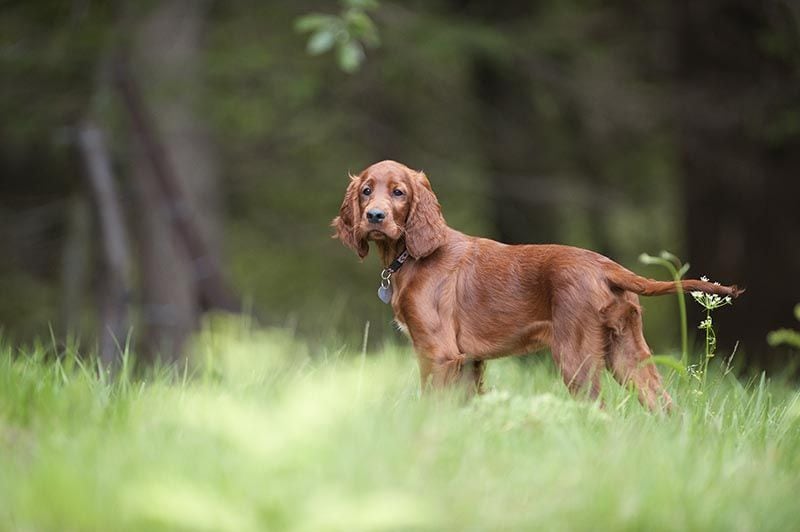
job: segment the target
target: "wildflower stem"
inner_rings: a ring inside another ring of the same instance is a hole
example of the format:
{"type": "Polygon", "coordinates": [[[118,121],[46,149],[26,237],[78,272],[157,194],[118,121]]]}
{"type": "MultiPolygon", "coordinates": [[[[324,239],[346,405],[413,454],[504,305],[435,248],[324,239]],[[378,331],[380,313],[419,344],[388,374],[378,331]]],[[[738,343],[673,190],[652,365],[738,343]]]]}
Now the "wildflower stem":
{"type": "Polygon", "coordinates": [[[705,356],[703,361],[701,379],[701,390],[704,390],[706,381],[708,364],[711,357],[713,357],[713,351],[711,343],[711,336],[713,333],[713,329],[711,323],[711,309],[706,307],[706,318],[704,323],[705,333],[705,356]]]}
{"type": "Polygon", "coordinates": [[[688,346],[687,315],[686,304],[680,276],[676,272],[675,279],[677,290],[677,294],[679,306],[681,339],[681,363],[682,367],[686,368],[688,364],[688,346]]]}
{"type": "MultiPolygon", "coordinates": [[[[693,291],[692,296],[706,311],[705,319],[700,323],[699,328],[705,330],[705,356],[698,366],[700,387],[699,392],[702,393],[705,387],[709,362],[715,355],[717,345],[717,341],[711,316],[712,311],[724,306],[733,304],[730,296],[722,297],[718,295],[706,293],[699,291],[693,291]]],[[[701,276],[701,280],[707,281],[707,278],[701,276]]]]}
{"type": "Polygon", "coordinates": [[[669,271],[676,285],[676,293],[678,301],[680,320],[681,342],[681,366],[685,368],[688,366],[688,330],[686,305],[685,296],[683,291],[681,279],[688,269],[688,263],[683,265],[676,256],[663,250],[660,257],[651,256],[643,253],[639,258],[640,262],[647,264],[657,264],[662,266],[669,271]]]}

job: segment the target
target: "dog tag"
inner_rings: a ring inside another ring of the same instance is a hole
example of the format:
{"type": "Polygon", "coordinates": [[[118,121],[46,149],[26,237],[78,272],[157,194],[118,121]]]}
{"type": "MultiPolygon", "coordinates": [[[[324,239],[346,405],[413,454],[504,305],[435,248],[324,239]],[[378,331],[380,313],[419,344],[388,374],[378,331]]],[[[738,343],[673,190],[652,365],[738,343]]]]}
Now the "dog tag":
{"type": "Polygon", "coordinates": [[[381,301],[386,304],[390,304],[392,294],[392,290],[391,285],[383,286],[382,284],[378,289],[378,296],[381,301]]]}

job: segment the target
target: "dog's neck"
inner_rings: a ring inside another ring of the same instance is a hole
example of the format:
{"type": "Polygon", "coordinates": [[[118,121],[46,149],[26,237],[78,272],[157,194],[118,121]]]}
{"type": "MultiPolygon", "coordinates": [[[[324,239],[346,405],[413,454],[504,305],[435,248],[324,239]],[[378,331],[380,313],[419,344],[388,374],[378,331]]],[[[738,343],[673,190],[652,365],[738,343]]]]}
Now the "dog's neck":
{"type": "Polygon", "coordinates": [[[399,239],[401,240],[393,241],[385,240],[375,241],[377,251],[380,257],[380,261],[384,268],[388,267],[406,248],[404,239],[399,239]]]}

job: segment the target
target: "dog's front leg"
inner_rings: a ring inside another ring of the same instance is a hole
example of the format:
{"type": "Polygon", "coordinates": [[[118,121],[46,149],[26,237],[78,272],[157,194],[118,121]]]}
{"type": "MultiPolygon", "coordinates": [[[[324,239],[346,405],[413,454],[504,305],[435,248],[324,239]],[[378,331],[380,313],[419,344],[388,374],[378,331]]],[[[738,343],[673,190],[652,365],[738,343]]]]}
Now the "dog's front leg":
{"type": "Polygon", "coordinates": [[[424,392],[431,386],[432,364],[429,358],[417,352],[417,358],[419,370],[421,390],[424,392]]]}
{"type": "Polygon", "coordinates": [[[431,383],[434,388],[444,388],[454,384],[461,382],[464,372],[464,366],[466,362],[464,355],[457,352],[440,353],[433,356],[431,362],[431,383]]]}
{"type": "Polygon", "coordinates": [[[463,354],[456,352],[454,353],[418,354],[418,361],[420,372],[420,381],[423,392],[454,387],[461,388],[468,397],[480,392],[483,378],[484,361],[469,360],[463,354]]]}
{"type": "Polygon", "coordinates": [[[418,360],[422,392],[432,389],[442,389],[459,384],[466,385],[469,380],[469,386],[464,386],[465,391],[474,393],[476,386],[471,365],[472,361],[460,351],[453,326],[453,320],[446,309],[438,308],[431,304],[405,307],[403,312],[418,360]],[[465,366],[469,369],[466,373],[465,366]]]}

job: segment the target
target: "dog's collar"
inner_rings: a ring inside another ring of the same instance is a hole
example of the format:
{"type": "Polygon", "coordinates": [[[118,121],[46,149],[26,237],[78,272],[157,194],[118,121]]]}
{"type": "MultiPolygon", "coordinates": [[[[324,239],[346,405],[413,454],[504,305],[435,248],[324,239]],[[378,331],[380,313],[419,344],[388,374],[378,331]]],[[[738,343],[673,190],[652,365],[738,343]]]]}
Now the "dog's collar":
{"type": "Polygon", "coordinates": [[[387,304],[390,303],[392,294],[391,281],[391,276],[398,271],[410,256],[408,250],[406,249],[387,267],[380,272],[381,282],[378,291],[378,296],[381,301],[387,304]]]}
{"type": "Polygon", "coordinates": [[[382,278],[384,275],[384,273],[388,273],[390,275],[398,271],[402,266],[406,262],[410,255],[407,249],[406,249],[386,268],[381,272],[382,278]]]}

